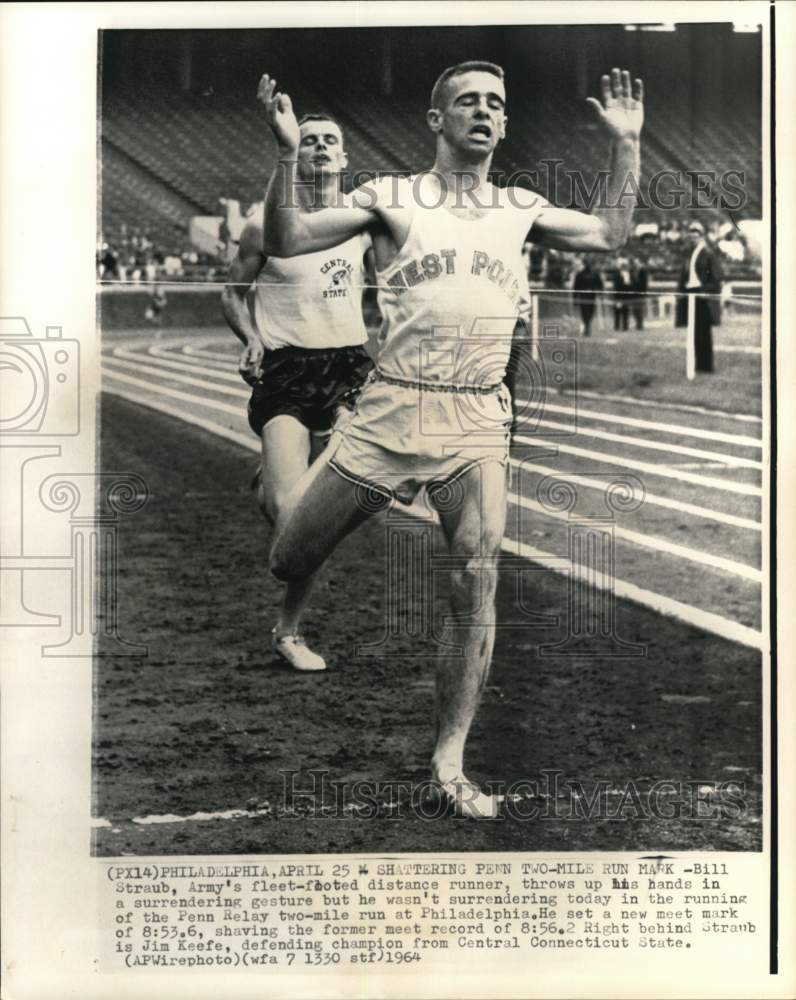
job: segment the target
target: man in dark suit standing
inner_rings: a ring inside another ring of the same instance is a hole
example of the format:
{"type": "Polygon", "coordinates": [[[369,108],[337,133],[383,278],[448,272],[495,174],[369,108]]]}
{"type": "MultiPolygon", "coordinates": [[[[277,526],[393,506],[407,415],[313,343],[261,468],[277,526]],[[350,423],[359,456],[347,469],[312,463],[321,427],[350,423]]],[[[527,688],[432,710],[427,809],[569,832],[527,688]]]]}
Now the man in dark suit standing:
{"type": "Polygon", "coordinates": [[[596,306],[597,296],[603,289],[603,283],[599,272],[594,269],[591,257],[587,255],[584,260],[584,266],[575,277],[573,287],[573,299],[579,307],[583,326],[583,337],[589,337],[591,332],[591,325],[596,306]]]}
{"type": "Polygon", "coordinates": [[[629,304],[631,288],[631,274],[627,259],[619,258],[612,276],[614,295],[614,331],[628,331],[629,304]]]}
{"type": "Polygon", "coordinates": [[[685,294],[684,303],[688,305],[689,295],[693,297],[695,365],[696,372],[713,373],[713,356],[712,327],[720,322],[720,307],[719,296],[722,278],[720,263],[717,256],[706,244],[704,226],[697,220],[690,222],[687,230],[688,250],[682,268],[677,290],[685,294]]]}
{"type": "Polygon", "coordinates": [[[646,294],[648,290],[648,273],[643,261],[637,258],[632,261],[631,276],[631,290],[633,294],[631,298],[631,309],[637,330],[643,330],[646,307],[646,294]]]}

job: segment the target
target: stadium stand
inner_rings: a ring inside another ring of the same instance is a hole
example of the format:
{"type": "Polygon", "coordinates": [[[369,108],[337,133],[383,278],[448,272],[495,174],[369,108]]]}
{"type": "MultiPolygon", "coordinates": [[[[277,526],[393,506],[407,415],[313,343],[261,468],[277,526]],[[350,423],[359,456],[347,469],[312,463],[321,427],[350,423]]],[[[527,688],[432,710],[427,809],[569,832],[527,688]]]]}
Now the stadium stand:
{"type": "MultiPolygon", "coordinates": [[[[275,156],[253,94],[257,78],[247,79],[245,59],[239,71],[187,88],[172,81],[167,85],[110,79],[101,96],[100,132],[102,153],[101,244],[122,245],[121,230],[135,228],[163,253],[189,253],[188,231],[192,215],[223,215],[219,198],[232,198],[246,204],[260,200],[275,156]]],[[[728,108],[716,102],[694,100],[692,88],[648,87],[641,190],[659,171],[742,171],[746,201],[734,218],[761,218],[760,111],[754,91],[728,108]]],[[[589,116],[591,111],[573,86],[563,92],[554,78],[530,87],[513,86],[509,95],[510,129],[495,158],[494,169],[507,176],[516,171],[539,171],[538,190],[559,204],[584,204],[566,177],[565,171],[579,171],[588,189],[605,158],[589,116]],[[543,161],[560,161],[563,181],[550,190],[543,161]]],[[[298,67],[287,78],[298,111],[324,111],[335,117],[345,130],[351,173],[408,171],[430,163],[434,146],[423,116],[423,90],[415,79],[406,100],[385,95],[372,81],[349,73],[343,86],[323,87],[324,69],[309,76],[298,67]]],[[[631,250],[654,258],[665,271],[673,269],[678,241],[637,240],[631,250]]],[[[670,229],[684,226],[689,211],[639,207],[637,221],[664,224],[670,229]]],[[[708,225],[726,221],[727,215],[711,210],[702,217],[708,225]]],[[[685,45],[673,37],[668,43],[678,59],[685,45]]],[[[249,54],[250,64],[263,66],[262,61],[249,54]]],[[[289,62],[290,51],[280,53],[289,62]]]]}

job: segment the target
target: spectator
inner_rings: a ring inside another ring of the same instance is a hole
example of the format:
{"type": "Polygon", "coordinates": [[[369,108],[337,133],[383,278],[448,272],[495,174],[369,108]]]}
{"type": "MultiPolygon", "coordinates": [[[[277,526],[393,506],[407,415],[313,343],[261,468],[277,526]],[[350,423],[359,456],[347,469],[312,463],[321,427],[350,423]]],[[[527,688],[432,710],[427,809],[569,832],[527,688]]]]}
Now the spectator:
{"type": "Polygon", "coordinates": [[[565,284],[565,274],[561,255],[556,250],[549,250],[546,255],[545,288],[550,290],[554,293],[545,297],[544,319],[548,320],[563,316],[567,307],[564,296],[560,294],[565,284]]]}
{"type": "Polygon", "coordinates": [[[688,231],[689,244],[682,265],[678,286],[678,290],[685,293],[678,301],[678,325],[687,325],[689,298],[694,311],[694,325],[695,367],[697,372],[712,373],[714,369],[713,358],[712,327],[720,322],[720,296],[722,275],[718,255],[711,250],[706,242],[704,226],[695,219],[689,224],[688,231]]]}
{"type": "Polygon", "coordinates": [[[145,317],[148,322],[155,326],[161,326],[163,322],[163,316],[167,303],[167,297],[165,291],[159,286],[155,286],[149,304],[145,313],[145,317]]]}
{"type": "Polygon", "coordinates": [[[648,273],[643,261],[635,257],[632,262],[630,280],[630,289],[633,294],[630,299],[630,306],[635,322],[637,331],[643,330],[646,307],[646,294],[648,290],[648,273]]]}
{"type": "Polygon", "coordinates": [[[584,259],[584,266],[575,276],[573,287],[575,301],[579,308],[583,327],[583,337],[589,337],[591,333],[591,326],[596,306],[597,296],[603,289],[603,284],[600,274],[593,267],[591,257],[587,255],[584,259]]]}
{"type": "Polygon", "coordinates": [[[164,273],[169,278],[181,278],[183,275],[183,268],[182,261],[178,253],[173,251],[166,256],[164,262],[164,273]]]}
{"type": "Polygon", "coordinates": [[[612,276],[614,294],[614,330],[619,331],[628,331],[629,302],[629,294],[631,290],[631,274],[627,259],[619,258],[612,276]]]}
{"type": "Polygon", "coordinates": [[[118,280],[119,276],[118,269],[118,254],[105,242],[103,249],[101,260],[102,269],[101,274],[102,279],[107,281],[118,280]]]}

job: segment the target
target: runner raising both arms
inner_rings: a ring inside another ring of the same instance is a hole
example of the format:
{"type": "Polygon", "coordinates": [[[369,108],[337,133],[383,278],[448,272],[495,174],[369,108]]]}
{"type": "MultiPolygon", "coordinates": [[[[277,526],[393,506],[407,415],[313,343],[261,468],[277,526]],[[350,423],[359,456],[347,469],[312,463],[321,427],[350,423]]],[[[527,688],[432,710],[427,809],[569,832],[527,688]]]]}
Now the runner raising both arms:
{"type": "Polygon", "coordinates": [[[526,238],[551,248],[589,252],[614,251],[626,242],[632,221],[633,197],[622,197],[630,180],[638,182],[643,83],[616,69],[602,78],[602,101],[588,99],[607,140],[610,158],[606,202],[590,214],[554,207],[525,189],[497,189],[487,180],[494,149],[507,132],[506,95],[502,68],[488,62],[468,62],[446,69],[433,88],[427,122],[436,138],[436,158],[432,170],[410,179],[383,178],[354,192],[352,206],[309,212],[294,197],[301,133],[289,99],[264,75],[258,92],[280,151],[266,199],[265,251],[282,257],[326,250],[367,231],[373,239],[383,325],[377,366],[357,399],[356,411],[303,481],[301,498],[279,532],[272,553],[272,570],[279,579],[299,582],[315,571],[345,535],[366,518],[374,505],[362,503],[362,490],[409,503],[423,486],[435,505],[451,554],[451,614],[440,645],[436,678],[436,741],[430,768],[435,790],[461,814],[473,817],[495,817],[498,803],[464,776],[464,746],[492,658],[497,563],[505,525],[510,403],[502,382],[521,295],[522,246],[526,238]]]}

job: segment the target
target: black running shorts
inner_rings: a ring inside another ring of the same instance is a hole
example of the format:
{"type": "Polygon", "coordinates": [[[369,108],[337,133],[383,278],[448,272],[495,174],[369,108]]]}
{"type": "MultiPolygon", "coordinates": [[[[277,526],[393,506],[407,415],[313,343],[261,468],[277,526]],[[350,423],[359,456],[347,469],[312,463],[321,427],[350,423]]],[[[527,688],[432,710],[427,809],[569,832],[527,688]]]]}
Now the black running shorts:
{"type": "Polygon", "coordinates": [[[248,406],[248,417],[251,428],[258,436],[269,421],[278,415],[291,415],[312,431],[324,432],[330,429],[341,406],[351,406],[373,364],[363,346],[312,350],[287,346],[274,351],[266,351],[263,362],[263,374],[254,386],[248,406]]]}

